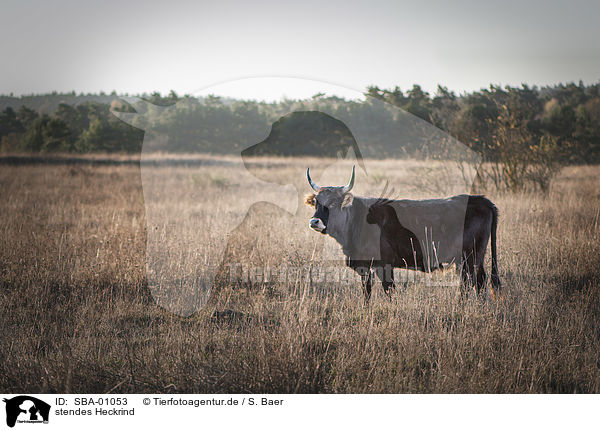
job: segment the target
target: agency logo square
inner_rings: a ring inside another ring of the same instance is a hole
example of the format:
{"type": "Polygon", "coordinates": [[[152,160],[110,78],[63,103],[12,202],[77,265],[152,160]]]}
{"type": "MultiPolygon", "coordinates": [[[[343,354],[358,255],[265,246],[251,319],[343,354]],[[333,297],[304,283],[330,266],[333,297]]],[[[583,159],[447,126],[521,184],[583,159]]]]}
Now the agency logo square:
{"type": "Polygon", "coordinates": [[[50,405],[43,401],[31,396],[23,395],[8,399],[4,399],[6,412],[6,423],[8,427],[14,427],[16,423],[48,423],[50,410],[50,405]]]}

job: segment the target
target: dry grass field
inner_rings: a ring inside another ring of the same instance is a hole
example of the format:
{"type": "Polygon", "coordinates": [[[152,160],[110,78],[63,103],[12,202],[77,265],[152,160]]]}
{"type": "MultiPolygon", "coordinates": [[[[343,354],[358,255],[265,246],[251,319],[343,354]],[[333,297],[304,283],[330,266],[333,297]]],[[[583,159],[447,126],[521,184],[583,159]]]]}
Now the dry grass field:
{"type": "MultiPolygon", "coordinates": [[[[549,194],[487,194],[500,207],[499,262],[503,288],[503,300],[460,296],[453,273],[436,286],[421,277],[396,290],[390,302],[376,283],[370,306],[363,303],[358,276],[349,273],[346,281],[319,286],[302,275],[303,268],[319,266],[313,252],[324,238],[306,228],[312,209],[301,206],[298,219],[279,215],[268,205],[245,210],[262,190],[235,177],[227,166],[216,164],[212,167],[160,167],[159,175],[177,179],[177,185],[162,181],[177,213],[192,223],[229,214],[243,223],[229,237],[225,263],[275,267],[285,262],[289,275],[285,281],[234,282],[220,277],[207,306],[184,318],[157,305],[146,279],[146,256],[157,243],[147,243],[146,214],[140,166],[34,165],[3,165],[0,169],[0,322],[5,334],[0,339],[0,390],[6,392],[115,392],[420,393],[600,393],[600,167],[565,167],[553,183],[549,194]]],[[[182,240],[183,264],[172,274],[192,283],[196,268],[208,263],[213,238],[224,232],[192,229],[182,240]]],[[[419,187],[400,187],[402,173],[418,167],[406,162],[372,162],[377,168],[369,181],[357,178],[356,195],[380,194],[384,179],[395,186],[397,197],[417,197],[419,187]]],[[[272,177],[297,171],[297,189],[309,191],[302,171],[317,160],[257,159],[256,170],[272,177]]],[[[349,179],[347,167],[331,178],[341,185],[349,179]]]]}

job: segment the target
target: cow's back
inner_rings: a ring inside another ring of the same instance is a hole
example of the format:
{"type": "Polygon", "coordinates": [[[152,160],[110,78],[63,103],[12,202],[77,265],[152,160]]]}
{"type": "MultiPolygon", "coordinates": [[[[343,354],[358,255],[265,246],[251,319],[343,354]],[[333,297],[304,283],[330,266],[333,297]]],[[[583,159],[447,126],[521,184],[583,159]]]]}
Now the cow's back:
{"type": "MultiPolygon", "coordinates": [[[[464,225],[467,206],[469,199],[469,195],[459,195],[444,199],[410,200],[390,200],[388,204],[395,209],[398,220],[403,227],[413,232],[419,240],[424,256],[425,263],[431,268],[437,268],[442,263],[450,263],[459,261],[461,256],[464,225]]],[[[366,223],[366,216],[369,206],[378,201],[373,198],[355,198],[353,205],[358,205],[353,208],[352,226],[354,239],[352,248],[345,252],[348,257],[348,251],[353,259],[368,260],[380,260],[380,241],[381,231],[378,225],[366,223]]]]}

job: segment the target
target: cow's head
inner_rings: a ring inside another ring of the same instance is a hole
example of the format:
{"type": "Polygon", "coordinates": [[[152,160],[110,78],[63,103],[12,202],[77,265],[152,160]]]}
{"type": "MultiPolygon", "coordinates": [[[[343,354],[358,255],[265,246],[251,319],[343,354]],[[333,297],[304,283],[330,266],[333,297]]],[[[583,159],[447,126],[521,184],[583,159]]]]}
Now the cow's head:
{"type": "Polygon", "coordinates": [[[314,230],[323,234],[328,234],[328,227],[338,219],[343,209],[352,204],[353,195],[350,192],[354,186],[355,174],[355,168],[353,165],[352,175],[349,183],[345,186],[318,186],[311,180],[309,169],[307,169],[307,179],[314,193],[308,195],[306,199],[307,204],[315,208],[315,212],[309,222],[309,227],[314,230]]]}

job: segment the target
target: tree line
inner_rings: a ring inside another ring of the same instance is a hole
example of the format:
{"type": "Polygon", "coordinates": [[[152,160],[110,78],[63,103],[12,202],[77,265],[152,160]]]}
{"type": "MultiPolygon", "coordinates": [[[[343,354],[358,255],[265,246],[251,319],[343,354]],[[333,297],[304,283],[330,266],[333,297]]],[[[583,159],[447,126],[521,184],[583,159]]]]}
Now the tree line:
{"type": "MultiPolygon", "coordinates": [[[[156,93],[140,96],[156,107],[156,122],[147,116],[141,116],[128,124],[117,118],[111,111],[135,112],[134,106],[128,105],[115,94],[81,95],[56,93],[22,98],[4,96],[0,98],[0,152],[74,152],[78,153],[101,152],[139,152],[146,132],[147,143],[167,130],[177,149],[186,152],[237,153],[251,142],[259,141],[267,130],[286,113],[295,110],[313,110],[325,107],[343,118],[359,115],[375,122],[368,126],[384,129],[377,122],[386,122],[387,131],[403,127],[402,119],[390,109],[382,114],[381,109],[373,100],[384,101],[422,119],[453,136],[490,161],[504,160],[516,154],[520,158],[564,164],[600,162],[600,84],[586,85],[580,82],[538,88],[525,85],[518,87],[491,86],[482,90],[458,95],[440,86],[434,94],[427,93],[418,84],[405,91],[399,88],[385,89],[374,86],[367,88],[365,101],[348,100],[320,95],[307,100],[284,100],[273,103],[225,99],[213,96],[197,98],[188,95],[180,96],[173,92],[167,95],[156,93]],[[160,107],[174,106],[158,115],[160,107]]],[[[306,138],[315,140],[309,128],[296,126],[293,134],[299,142],[306,138]]],[[[374,141],[367,143],[367,153],[385,155],[374,141]]],[[[296,145],[288,132],[285,145],[296,145]]]]}

